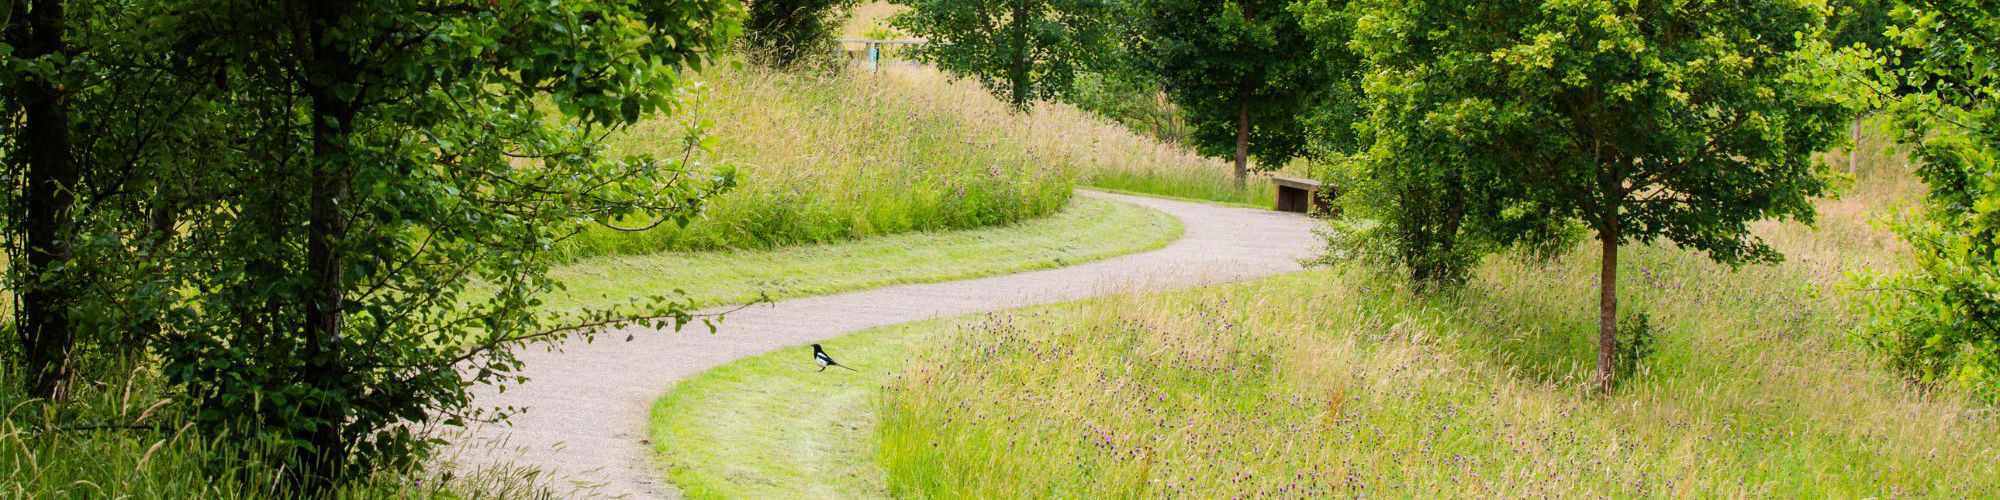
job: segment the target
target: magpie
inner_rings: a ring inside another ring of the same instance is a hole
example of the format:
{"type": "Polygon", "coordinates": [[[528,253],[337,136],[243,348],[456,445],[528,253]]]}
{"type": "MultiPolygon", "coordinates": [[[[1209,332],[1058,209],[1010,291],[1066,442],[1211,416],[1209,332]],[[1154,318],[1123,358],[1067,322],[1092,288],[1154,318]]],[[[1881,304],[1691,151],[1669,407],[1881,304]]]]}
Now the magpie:
{"type": "Polygon", "coordinates": [[[835,366],[854,371],[859,371],[850,367],[837,363],[825,353],[820,344],[813,344],[813,359],[820,367],[819,371],[823,372],[829,367],[835,366]]]}

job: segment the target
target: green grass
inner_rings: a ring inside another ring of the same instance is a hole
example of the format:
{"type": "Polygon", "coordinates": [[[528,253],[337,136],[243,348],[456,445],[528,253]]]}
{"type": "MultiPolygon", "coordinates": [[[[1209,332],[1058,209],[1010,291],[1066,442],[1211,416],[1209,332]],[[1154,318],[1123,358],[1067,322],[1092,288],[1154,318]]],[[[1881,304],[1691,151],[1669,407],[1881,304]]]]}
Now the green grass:
{"type": "MultiPolygon", "coordinates": [[[[836,450],[820,444],[853,442],[856,438],[842,433],[869,433],[873,426],[843,417],[872,411],[874,401],[867,397],[891,371],[865,368],[896,366],[890,346],[910,342],[911,336],[877,335],[889,340],[876,342],[853,336],[855,343],[828,344],[848,363],[865,369],[860,372],[816,373],[798,372],[797,353],[787,350],[734,363],[683,382],[656,404],[653,420],[654,438],[677,485],[695,498],[745,498],[800,495],[806,478],[823,478],[822,491],[848,491],[881,485],[867,454],[825,455],[836,450]],[[796,412],[772,403],[795,404],[803,394],[813,394],[814,412],[796,412]],[[756,420],[737,419],[746,413],[767,417],[756,420]],[[811,428],[814,432],[798,435],[794,430],[811,428]]],[[[668,280],[675,275],[721,280],[697,288],[725,296],[754,297],[759,285],[780,286],[783,294],[819,293],[894,283],[965,278],[1074,264],[1159,247],[1179,237],[1182,227],[1172,216],[1136,205],[1078,196],[1075,206],[1054,216],[1006,228],[886,237],[844,244],[747,254],[714,254],[691,258],[677,255],[655,256],[665,268],[643,265],[635,268],[597,269],[604,275],[668,280]],[[692,272],[720,268],[732,275],[692,272]]],[[[611,289],[644,288],[630,283],[604,285],[611,289]]]]}
{"type": "Polygon", "coordinates": [[[786,349],[734,362],[684,381],[656,403],[652,415],[652,440],[670,480],[689,498],[857,498],[886,496],[884,475],[874,461],[873,438],[880,386],[903,364],[912,344],[938,332],[945,322],[933,321],[870,330],[826,343],[825,348],[859,371],[832,370],[816,372],[803,362],[810,350],[786,349]]]}
{"type": "Polygon", "coordinates": [[[989,120],[979,112],[1006,113],[984,95],[964,95],[949,88],[906,91],[880,85],[865,76],[778,72],[747,65],[721,64],[689,77],[697,99],[675,114],[642,123],[611,140],[613,150],[680,157],[684,130],[691,123],[700,123],[715,142],[711,149],[691,155],[701,165],[731,165],[738,173],[739,187],[710,201],[702,217],[686,227],[662,227],[639,233],[598,230],[567,241],[561,250],[575,256],[651,254],[662,251],[772,248],[832,242],[915,231],[971,228],[1019,222],[1052,213],[1068,201],[1077,165],[1069,158],[1050,157],[1040,145],[1020,137],[1013,128],[1029,124],[989,120]]]}
{"type": "MultiPolygon", "coordinates": [[[[655,293],[674,286],[696,291],[695,299],[712,304],[743,301],[766,291],[777,297],[819,294],[893,284],[938,281],[1067,265],[1160,247],[1181,236],[1180,222],[1161,212],[1131,204],[1079,196],[1068,207],[1051,216],[1011,225],[971,230],[911,233],[835,244],[760,251],[669,253],[640,257],[597,257],[562,267],[556,274],[571,285],[570,294],[553,300],[555,307],[574,307],[620,300],[626,295],[655,293]]],[[[161,399],[167,389],[158,374],[142,370],[112,381],[85,383],[58,414],[22,395],[18,376],[0,370],[0,498],[231,498],[271,496],[278,472],[262,467],[257,450],[201,434],[183,425],[185,408],[161,399]],[[97,423],[140,424],[146,428],[46,431],[51,428],[97,423]]],[[[342,498],[553,498],[555,489],[543,478],[527,470],[455,471],[449,457],[440,457],[422,471],[386,474],[342,487],[342,498]]],[[[852,357],[850,361],[862,367],[870,358],[852,357]]]]}
{"type": "Polygon", "coordinates": [[[1583,248],[1547,264],[1490,258],[1462,292],[1424,297],[1361,269],[1330,269],[1225,288],[1109,299],[969,321],[922,344],[880,400],[875,448],[890,493],[923,497],[1069,497],[1306,495],[1851,497],[1935,495],[1990,498],[2000,493],[2000,421],[1961,394],[1913,389],[1848,335],[1865,319],[1850,273],[1892,267],[1904,258],[1900,244],[1868,224],[1870,213],[1908,200],[1920,190],[1900,167],[1867,170],[1845,199],[1822,201],[1822,225],[1760,224],[1756,230],[1791,257],[1786,263],[1733,270],[1672,246],[1636,246],[1625,249],[1620,296],[1628,311],[1650,315],[1659,349],[1612,394],[1592,393],[1596,253],[1583,248]]]}
{"type": "Polygon", "coordinates": [[[1361,268],[1325,269],[1226,287],[1124,296],[872,330],[828,343],[830,349],[864,367],[893,367],[894,373],[800,374],[790,350],[725,366],[676,388],[654,415],[675,481],[701,496],[752,496],[775,492],[824,497],[1185,497],[1378,495],[1397,496],[1904,496],[1991,497],[2000,494],[2000,421],[1959,394],[1911,388],[1848,335],[1865,317],[1850,273],[1893,268],[1906,257],[1901,244],[1869,222],[1922,190],[1900,164],[1866,168],[1842,199],[1822,201],[1819,227],[1766,223],[1756,229],[1790,257],[1785,263],[1733,270],[1669,245],[1626,248],[1620,297],[1628,310],[1649,315],[1659,349],[1610,395],[1592,391],[1596,253],[1585,247],[1549,263],[1490,258],[1460,293],[1424,296],[1361,268]]]}
{"type": "MultiPolygon", "coordinates": [[[[684,133],[695,124],[714,140],[713,146],[689,156],[697,172],[728,164],[738,172],[739,187],[710,201],[703,215],[686,227],[665,226],[637,233],[598,228],[566,241],[556,249],[566,258],[709,250],[764,249],[842,241],[899,233],[1007,224],[1044,216],[1063,206],[1075,185],[1185,199],[1268,206],[1275,194],[1267,176],[1254,176],[1244,188],[1235,186],[1227,160],[1203,157],[1137,133],[1113,121],[1062,103],[1044,103],[1027,112],[1016,112],[971,81],[956,80],[926,67],[891,66],[878,73],[856,70],[834,74],[779,72],[744,64],[724,63],[687,75],[693,98],[675,114],[643,122],[609,140],[612,151],[681,158],[684,133]]],[[[894,7],[864,6],[857,22],[877,22],[894,7]]]]}
{"type": "Polygon", "coordinates": [[[687,290],[697,303],[705,305],[743,303],[767,293],[772,299],[830,293],[899,284],[945,281],[1056,267],[1158,248],[1181,236],[1181,223],[1166,213],[1126,203],[1079,196],[1066,208],[1049,217],[1004,226],[970,230],[909,233],[834,244],[755,251],[662,253],[644,256],[591,258],[558,268],[551,275],[566,284],[568,290],[548,298],[548,307],[559,309],[607,305],[632,297],[666,293],[675,289],[687,290]]]}
{"type": "MultiPolygon", "coordinates": [[[[0,498],[42,499],[87,498],[280,498],[291,494],[279,487],[283,473],[272,464],[279,463],[264,446],[204,435],[186,422],[186,408],[159,394],[169,393],[162,376],[151,370],[112,370],[121,376],[72,385],[69,399],[60,409],[28,397],[21,388],[17,369],[0,361],[0,498]]],[[[550,480],[527,470],[459,470],[444,456],[422,471],[386,471],[339,486],[332,496],[345,499],[462,498],[558,498],[550,480]]]]}

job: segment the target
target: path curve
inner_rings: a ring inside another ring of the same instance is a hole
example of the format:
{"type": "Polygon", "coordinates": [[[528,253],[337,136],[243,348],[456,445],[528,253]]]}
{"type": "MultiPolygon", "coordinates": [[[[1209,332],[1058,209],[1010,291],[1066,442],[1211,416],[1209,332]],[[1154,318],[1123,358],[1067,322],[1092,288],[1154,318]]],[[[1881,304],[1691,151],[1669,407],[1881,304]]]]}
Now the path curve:
{"type": "Polygon", "coordinates": [[[569,342],[557,353],[534,348],[521,353],[530,382],[499,392],[484,386],[474,392],[481,406],[526,408],[505,425],[476,428],[458,440],[458,462],[472,469],[507,463],[540,470],[571,496],[586,497],[669,498],[676,496],[645,444],[652,402],[679,381],[736,359],[837,337],[867,328],[958,315],[1075,300],[1125,291],[1173,289],[1236,281],[1300,270],[1299,260],[1313,256],[1319,247],[1312,220],[1295,214],[1079,190],[1082,195],[1101,197],[1161,210],[1181,220],[1185,235],[1162,249],[1063,268],[960,281],[887,287],[834,295],[784,300],[731,313],[712,336],[696,326],[677,334],[637,330],[635,340],[621,343],[623,332],[602,334],[598,343],[569,342]]]}

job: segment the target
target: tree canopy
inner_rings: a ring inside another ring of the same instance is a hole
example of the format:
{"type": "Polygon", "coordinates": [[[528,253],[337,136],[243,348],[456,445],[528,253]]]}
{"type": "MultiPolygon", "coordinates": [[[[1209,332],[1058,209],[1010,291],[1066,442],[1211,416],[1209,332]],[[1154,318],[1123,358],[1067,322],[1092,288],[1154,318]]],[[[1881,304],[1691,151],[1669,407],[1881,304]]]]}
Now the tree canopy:
{"type": "MultiPolygon", "coordinates": [[[[1252,155],[1263,165],[1278,166],[1302,154],[1306,145],[1308,123],[1323,89],[1348,81],[1329,77],[1329,70],[1311,57],[1315,49],[1291,0],[1134,0],[1133,53],[1138,64],[1156,76],[1173,102],[1181,108],[1192,125],[1194,146],[1205,155],[1234,158],[1238,184],[1244,182],[1252,155]]],[[[1323,2],[1321,8],[1338,9],[1323,2]]]]}
{"type": "Polygon", "coordinates": [[[969,76],[1018,109],[1024,109],[1036,100],[1058,98],[1069,92],[1078,74],[1109,52],[1121,4],[1113,0],[1004,0],[996,3],[985,0],[893,0],[911,8],[892,19],[892,25],[931,42],[916,49],[917,56],[954,75],[969,76]]]}
{"type": "Polygon", "coordinates": [[[1360,164],[1370,185],[1350,205],[1354,212],[1377,220],[1394,256],[1420,277],[1449,281],[1462,278],[1472,259],[1490,249],[1513,245],[1563,249],[1579,230],[1591,232],[1602,247],[1598,375],[1607,389],[1615,378],[1617,253],[1623,243],[1667,240],[1730,264],[1780,260],[1781,255],[1750,232],[1749,222],[1777,218],[1813,221],[1811,198],[1824,193],[1828,185],[1813,154],[1834,143],[1851,112],[1830,75],[1809,50],[1823,47],[1825,11],[1811,2],[1703,3],[1699,8],[1671,3],[1596,1],[1551,2],[1519,1],[1480,2],[1367,0],[1352,43],[1366,60],[1371,114],[1363,128],[1371,144],[1360,164]]]}
{"type": "Polygon", "coordinates": [[[694,320],[685,303],[666,298],[611,310],[558,313],[541,308],[539,296],[559,286],[546,277],[554,245],[588,227],[684,223],[734,178],[673,158],[615,155],[602,144],[604,135],[677,105],[679,70],[699,67],[736,35],[741,15],[736,1],[259,1],[163,0],[69,9],[59,0],[12,3],[0,52],[6,116],[0,130],[0,148],[17,193],[9,197],[9,242],[34,265],[14,267],[13,282],[56,284],[21,288],[23,346],[60,362],[89,354],[41,334],[47,325],[95,323],[104,331],[133,333],[122,343],[147,345],[194,407],[194,421],[212,434],[270,444],[302,487],[322,488],[356,475],[409,464],[434,443],[418,429],[501,416],[472,407],[468,387],[514,381],[513,347],[627,323],[675,326],[694,320]],[[66,45],[64,38],[106,45],[66,45]]]}
{"type": "Polygon", "coordinates": [[[1874,283],[1885,292],[1876,306],[1878,316],[1867,332],[1871,341],[1889,355],[1889,362],[1924,383],[1965,388],[1989,401],[2000,400],[2000,307],[2000,105],[2000,78],[1993,70],[2000,62],[2000,3],[1980,0],[1906,0],[1895,3],[1889,38],[1903,53],[1921,55],[1883,62],[1894,71],[1872,81],[1876,95],[1886,99],[1901,141],[1921,163],[1917,172],[1930,188],[1922,214],[1897,221],[1896,228],[1913,247],[1917,264],[1907,272],[1874,283]]]}
{"type": "Polygon", "coordinates": [[[841,22],[858,0],[746,0],[743,43],[747,46],[750,58],[768,66],[780,68],[793,67],[831,50],[841,22]]]}

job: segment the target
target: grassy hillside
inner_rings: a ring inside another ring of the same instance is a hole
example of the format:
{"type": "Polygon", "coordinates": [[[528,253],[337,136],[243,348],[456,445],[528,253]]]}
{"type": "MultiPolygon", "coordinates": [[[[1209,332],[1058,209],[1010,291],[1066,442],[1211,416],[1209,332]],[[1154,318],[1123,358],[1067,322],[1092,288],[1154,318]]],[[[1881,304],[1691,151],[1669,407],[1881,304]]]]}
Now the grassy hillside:
{"type": "Polygon", "coordinates": [[[716,143],[713,148],[694,157],[706,165],[727,164],[737,167],[740,187],[711,202],[705,217],[686,228],[665,227],[642,233],[596,232],[573,241],[572,250],[581,254],[640,254],[660,251],[774,247],[825,242],[912,231],[979,227],[1020,221],[1052,213],[1068,201],[1076,166],[1060,158],[1053,158],[1006,128],[987,125],[978,114],[939,111],[965,103],[924,101],[864,79],[842,76],[781,73],[749,66],[724,65],[691,77],[703,86],[694,105],[678,115],[647,122],[612,140],[617,149],[679,156],[684,127],[691,121],[701,121],[716,143]]]}
{"type": "Polygon", "coordinates": [[[1500,496],[1910,496],[1989,497],[2000,494],[2000,417],[1952,393],[1928,393],[1907,385],[1848,335],[1866,317],[1851,273],[1888,271],[1905,259],[1901,243],[1869,222],[1910,203],[1923,189],[1898,158],[1880,154],[1871,138],[1856,182],[1839,199],[1822,200],[1819,226],[1766,223],[1757,228],[1790,257],[1781,264],[1733,270],[1672,246],[1628,247],[1621,297],[1629,311],[1646,313],[1655,350],[1614,394],[1592,393],[1596,255],[1586,247],[1548,264],[1491,258],[1463,293],[1423,297],[1363,269],[1333,268],[1228,287],[1120,297],[873,330],[835,341],[843,357],[896,370],[830,378],[795,377],[781,359],[751,358],[679,387],[668,401],[703,401],[703,412],[728,416],[729,426],[662,426],[701,450],[795,450],[793,434],[728,433],[728,429],[803,429],[815,436],[807,452],[786,452],[783,459],[681,467],[672,477],[703,492],[816,491],[830,496],[1035,497],[1423,495],[1500,496]],[[787,410],[807,403],[822,410],[804,414],[787,410]]]}
{"type": "Polygon", "coordinates": [[[705,165],[734,165],[741,186],[713,201],[704,217],[687,228],[664,227],[640,233],[596,231],[572,240],[563,249],[571,255],[642,254],[672,250],[756,249],[828,242],[913,231],[972,228],[1016,222],[1050,214],[1067,202],[1071,187],[1079,183],[1111,190],[1226,202],[1264,204],[1272,197],[1267,179],[1254,179],[1247,190],[1234,187],[1223,161],[1201,158],[1135,133],[1119,125],[1066,105],[1046,104],[1029,113],[1015,113],[971,82],[956,81],[925,67],[889,66],[878,74],[857,69],[838,74],[783,73],[745,65],[723,65],[690,77],[702,85],[694,106],[677,116],[646,122],[612,140],[617,150],[679,156],[684,129],[699,122],[717,142],[693,158],[705,165]]]}
{"type": "Polygon", "coordinates": [[[966,322],[922,347],[882,399],[878,457],[896,494],[947,497],[1323,494],[1498,496],[1912,496],[1989,497],[2000,494],[2000,424],[1991,411],[1968,407],[1962,395],[1919,392],[1885,369],[1847,335],[1863,318],[1849,273],[1883,269],[1901,259],[1897,242],[1866,224],[1871,215],[1916,196],[1918,185],[1900,168],[1863,169],[1859,185],[1842,200],[1824,202],[1820,228],[1768,223],[1758,229],[1791,257],[1783,264],[1734,270],[1667,246],[1628,248],[1621,297],[1630,309],[1647,314],[1656,350],[1615,394],[1591,395],[1596,255],[1587,248],[1549,264],[1490,259],[1463,293],[1427,298],[1360,270],[1332,269],[1228,288],[1097,301],[966,322]]]}

